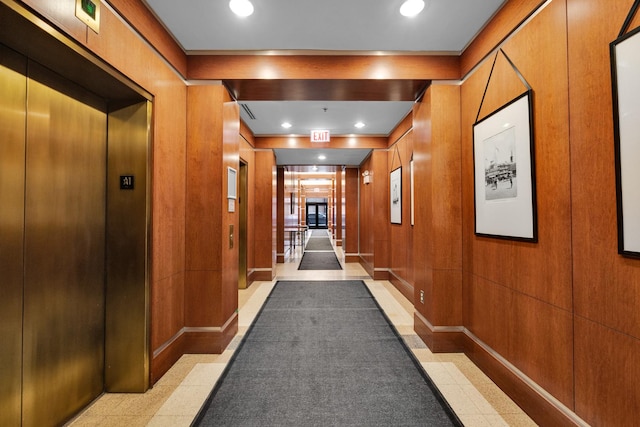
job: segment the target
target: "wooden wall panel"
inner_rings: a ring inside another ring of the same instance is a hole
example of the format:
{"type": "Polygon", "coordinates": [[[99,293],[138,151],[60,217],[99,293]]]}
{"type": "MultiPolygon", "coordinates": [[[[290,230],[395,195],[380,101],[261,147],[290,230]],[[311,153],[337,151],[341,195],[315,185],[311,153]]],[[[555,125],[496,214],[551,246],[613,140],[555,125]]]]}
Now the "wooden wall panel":
{"type": "Polygon", "coordinates": [[[186,227],[185,324],[184,352],[217,352],[226,346],[237,328],[236,317],[238,277],[238,248],[235,242],[238,225],[238,213],[228,211],[227,186],[228,166],[238,170],[239,154],[239,109],[222,85],[197,85],[188,87],[187,112],[188,135],[187,144],[186,227]],[[207,331],[193,330],[194,327],[215,328],[207,331]]]}
{"type": "Polygon", "coordinates": [[[464,76],[492,50],[502,42],[510,33],[515,28],[536,10],[540,6],[547,0],[509,0],[492,19],[485,28],[473,41],[465,51],[461,57],[461,75],[464,76]]]}
{"type": "Polygon", "coordinates": [[[158,50],[159,54],[167,60],[182,76],[186,77],[187,73],[187,57],[183,50],[168,32],[155,18],[142,1],[138,0],[109,0],[109,2],[118,13],[126,19],[129,24],[133,27],[152,45],[158,50]]]}
{"type": "MultiPolygon", "coordinates": [[[[571,126],[572,226],[575,314],[575,354],[576,412],[591,425],[633,425],[637,423],[637,409],[640,404],[640,372],[637,367],[637,358],[640,342],[640,317],[638,306],[640,299],[640,261],[624,258],[617,254],[616,204],[611,83],[610,74],[609,43],[616,39],[624,21],[634,2],[630,0],[594,0],[587,2],[568,0],[569,66],[571,126]]],[[[633,28],[640,25],[640,17],[636,16],[633,28]]]]}
{"type": "Polygon", "coordinates": [[[358,240],[360,262],[370,276],[374,277],[374,243],[375,239],[373,214],[374,212],[374,196],[376,189],[376,183],[381,178],[373,174],[374,170],[373,165],[373,159],[370,155],[361,165],[360,169],[361,173],[368,172],[371,177],[370,184],[364,184],[361,179],[358,180],[359,190],[359,231],[358,240]]]}
{"type": "Polygon", "coordinates": [[[371,177],[371,183],[365,184],[360,179],[360,202],[359,235],[360,261],[368,274],[379,280],[387,280],[389,265],[389,180],[388,157],[388,150],[374,150],[371,154],[361,165],[361,172],[368,171],[371,177]]]}
{"type": "Polygon", "coordinates": [[[413,134],[409,129],[412,121],[410,116],[405,122],[405,126],[400,125],[400,131],[393,134],[392,138],[397,135],[398,139],[394,141],[390,138],[391,145],[387,155],[388,168],[387,175],[388,180],[392,171],[401,168],[402,211],[401,212],[401,224],[390,224],[389,241],[389,260],[390,280],[393,285],[410,300],[412,300],[414,291],[413,282],[413,236],[410,218],[410,162],[413,149],[413,134]]]}
{"type": "MultiPolygon", "coordinates": [[[[463,204],[464,253],[464,322],[469,331],[505,358],[526,375],[545,388],[568,407],[573,408],[573,383],[571,377],[573,370],[573,332],[569,321],[572,308],[571,223],[571,199],[569,157],[569,129],[566,3],[562,0],[554,0],[504,44],[502,48],[534,90],[534,129],[539,242],[534,244],[476,237],[474,233],[472,130],[493,61],[487,61],[466,80],[462,89],[463,204]],[[545,334],[553,332],[553,339],[545,334]]],[[[526,90],[507,61],[498,56],[482,109],[481,118],[526,90]]]]}
{"type": "Polygon", "coordinates": [[[123,22],[107,8],[103,7],[101,11],[101,31],[97,34],[92,31],[88,31],[87,42],[87,47],[97,54],[104,58],[109,58],[109,63],[125,75],[133,79],[142,87],[152,92],[151,88],[159,84],[160,80],[169,78],[173,80],[178,76],[166,74],[167,68],[160,57],[150,52],[147,44],[136,34],[131,32],[123,22]],[[122,49],[123,44],[128,49],[122,49]]]}
{"type": "Polygon", "coordinates": [[[239,240],[239,211],[238,206],[239,170],[240,124],[240,115],[239,106],[230,96],[226,89],[217,87],[222,94],[222,101],[220,117],[222,121],[222,136],[221,140],[222,150],[222,164],[218,178],[222,183],[222,191],[220,195],[220,205],[222,209],[222,220],[221,259],[221,312],[220,327],[234,316],[238,306],[239,240]],[[229,210],[228,189],[228,168],[233,168],[236,172],[235,182],[236,194],[236,199],[234,203],[234,209],[229,210]]]}
{"type": "Polygon", "coordinates": [[[576,412],[592,426],[633,426],[637,424],[638,409],[640,405],[640,393],[638,389],[638,381],[640,377],[640,367],[637,356],[640,352],[640,342],[637,338],[576,315],[575,319],[576,353],[576,412]]]}
{"type": "Polygon", "coordinates": [[[372,232],[374,236],[373,260],[374,266],[374,279],[379,280],[388,280],[389,276],[388,274],[390,255],[390,226],[390,206],[389,173],[388,154],[386,150],[374,150],[372,154],[372,163],[374,180],[373,209],[370,214],[373,215],[370,224],[372,228],[369,232],[372,232]]]}
{"type": "Polygon", "coordinates": [[[455,56],[432,56],[396,55],[386,56],[374,55],[370,56],[278,55],[193,55],[188,57],[188,79],[262,79],[267,78],[272,80],[287,79],[380,79],[380,73],[384,73],[384,80],[393,79],[407,80],[456,79],[460,78],[459,58],[455,56]]]}
{"type": "Polygon", "coordinates": [[[188,90],[187,151],[187,202],[186,237],[187,241],[186,270],[221,270],[221,256],[219,243],[223,237],[221,199],[223,191],[221,167],[223,163],[221,146],[222,128],[222,121],[211,118],[220,113],[223,99],[222,87],[208,86],[190,86],[188,90]]]}
{"type": "Polygon", "coordinates": [[[359,197],[359,185],[362,180],[361,169],[353,168],[345,168],[345,187],[344,191],[345,203],[344,224],[343,247],[346,262],[358,262],[359,244],[359,197]]]}
{"type": "Polygon", "coordinates": [[[40,0],[21,0],[21,2],[31,7],[47,18],[52,23],[66,33],[79,42],[85,44],[87,40],[87,32],[90,31],[84,23],[75,17],[75,0],[58,0],[54,1],[40,0]]]}
{"type": "MultiPolygon", "coordinates": [[[[255,155],[254,150],[250,143],[246,139],[247,135],[245,127],[241,121],[241,133],[239,153],[241,161],[244,161],[247,165],[248,170],[247,183],[247,243],[255,241],[255,196],[255,155]]],[[[252,272],[255,268],[255,255],[249,244],[247,246],[247,261],[248,281],[247,286],[251,283],[252,272]]]]}
{"type": "Polygon", "coordinates": [[[433,192],[428,190],[433,187],[432,124],[432,98],[433,86],[430,86],[424,95],[421,101],[414,106],[413,113],[414,157],[414,180],[416,189],[415,210],[415,218],[413,248],[415,254],[414,275],[414,306],[421,316],[429,321],[433,321],[432,303],[433,299],[433,280],[434,244],[432,239],[434,227],[433,218],[433,192]],[[420,293],[424,293],[424,302],[420,300],[420,293]]]}
{"type": "Polygon", "coordinates": [[[255,241],[253,245],[256,269],[262,272],[260,280],[272,280],[275,276],[276,252],[276,209],[277,194],[276,165],[274,154],[271,150],[260,150],[255,152],[256,165],[255,170],[255,241]]]}
{"type": "Polygon", "coordinates": [[[461,172],[460,115],[455,113],[460,111],[460,86],[434,85],[432,89],[431,104],[433,120],[431,150],[433,174],[431,192],[432,203],[431,207],[433,224],[432,235],[426,238],[433,239],[433,263],[434,269],[432,302],[434,306],[432,321],[434,325],[443,325],[454,326],[462,324],[462,225],[461,172]]]}
{"type": "Polygon", "coordinates": [[[414,155],[416,198],[413,252],[415,257],[414,266],[415,287],[414,304],[418,313],[415,327],[419,334],[431,347],[432,351],[461,351],[460,334],[443,333],[428,329],[433,327],[462,325],[462,209],[460,196],[461,182],[461,158],[459,113],[460,109],[460,87],[455,85],[432,85],[427,91],[421,102],[414,107],[414,155]],[[421,302],[421,291],[425,296],[421,302]]]}

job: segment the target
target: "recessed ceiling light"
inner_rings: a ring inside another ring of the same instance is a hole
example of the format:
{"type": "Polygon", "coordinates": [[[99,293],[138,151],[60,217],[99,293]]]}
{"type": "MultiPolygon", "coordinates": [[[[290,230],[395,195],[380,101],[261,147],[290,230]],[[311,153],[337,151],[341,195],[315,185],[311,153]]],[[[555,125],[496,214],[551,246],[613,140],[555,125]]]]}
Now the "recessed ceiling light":
{"type": "Polygon", "coordinates": [[[288,129],[292,127],[292,124],[288,122],[283,122],[281,125],[283,128],[288,129]]]}
{"type": "Polygon", "coordinates": [[[237,15],[241,17],[245,17],[249,16],[253,13],[254,9],[252,3],[248,0],[230,0],[229,5],[230,9],[237,15]]]}
{"type": "Polygon", "coordinates": [[[404,16],[409,17],[413,17],[419,14],[424,8],[425,4],[423,0],[406,0],[400,8],[400,13],[404,16]]]}
{"type": "Polygon", "coordinates": [[[358,122],[354,124],[355,127],[359,129],[363,128],[364,126],[365,128],[365,123],[362,122],[358,122]]]}
{"type": "Polygon", "coordinates": [[[326,156],[324,155],[319,155],[318,158],[320,160],[325,160],[326,158],[326,156]]]}

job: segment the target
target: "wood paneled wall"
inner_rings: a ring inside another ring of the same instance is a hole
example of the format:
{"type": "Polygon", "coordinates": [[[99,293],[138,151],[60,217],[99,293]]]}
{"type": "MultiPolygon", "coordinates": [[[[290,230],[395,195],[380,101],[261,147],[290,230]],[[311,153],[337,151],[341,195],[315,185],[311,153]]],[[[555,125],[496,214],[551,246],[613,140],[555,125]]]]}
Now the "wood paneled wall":
{"type": "MultiPolygon", "coordinates": [[[[571,173],[572,229],[574,328],[575,410],[581,417],[594,426],[614,425],[629,426],[636,424],[640,405],[640,312],[640,261],[626,258],[617,254],[616,207],[611,83],[610,74],[609,43],[616,39],[633,4],[633,0],[592,0],[588,2],[568,0],[569,89],[571,173]]],[[[630,29],[640,27],[640,15],[636,15],[630,29]]]]}
{"type": "MultiPolygon", "coordinates": [[[[251,144],[252,136],[242,121],[241,124],[240,153],[240,161],[246,163],[248,169],[247,174],[247,242],[253,242],[255,238],[256,227],[255,210],[256,193],[255,192],[255,167],[256,165],[254,148],[251,144]]],[[[254,271],[256,266],[255,259],[255,252],[252,245],[247,244],[247,276],[248,280],[247,285],[251,285],[251,279],[254,275],[254,271]]]]}
{"type": "Polygon", "coordinates": [[[255,269],[250,281],[264,280],[269,281],[275,279],[277,256],[277,175],[275,156],[272,150],[257,150],[255,154],[255,238],[253,242],[253,246],[255,261],[255,269]]]}
{"type": "Polygon", "coordinates": [[[342,240],[343,222],[344,218],[343,213],[344,206],[343,201],[344,182],[343,181],[343,171],[341,170],[335,173],[334,184],[334,214],[333,216],[334,220],[332,230],[336,246],[342,246],[342,240]]]}
{"type": "MultiPolygon", "coordinates": [[[[467,353],[541,425],[571,425],[582,421],[595,426],[635,424],[640,403],[638,355],[640,348],[640,312],[636,303],[640,298],[640,261],[623,258],[617,252],[615,177],[609,43],[615,40],[634,0],[553,0],[539,10],[535,1],[511,1],[462,56],[463,71],[472,69],[479,58],[489,58],[468,75],[461,88],[463,251],[463,321],[467,339],[467,353]],[[474,236],[472,126],[480,109],[480,119],[526,89],[500,53],[481,108],[483,93],[490,74],[495,45],[509,36],[500,46],[534,90],[534,129],[539,243],[530,244],[474,236]],[[516,22],[536,11],[531,20],[512,34],[516,22]],[[556,401],[541,398],[539,387],[553,396],[556,401]],[[520,4],[527,7],[518,11],[511,7],[520,4]],[[525,384],[532,379],[536,385],[525,384]]],[[[640,24],[640,17],[636,17],[632,29],[640,24]]]]}
{"type": "MultiPolygon", "coordinates": [[[[408,130],[393,142],[387,153],[388,168],[387,173],[387,180],[393,170],[401,168],[402,193],[401,220],[400,224],[390,224],[389,237],[389,278],[393,285],[409,300],[413,300],[414,293],[413,236],[413,229],[411,225],[410,210],[410,164],[413,153],[414,145],[413,130],[408,130]]],[[[412,115],[406,121],[410,128],[412,115]]],[[[389,205],[386,210],[391,210],[389,205]]]]}
{"type": "Polygon", "coordinates": [[[237,306],[238,251],[235,242],[238,230],[238,213],[228,211],[227,186],[227,167],[239,170],[239,110],[223,86],[196,85],[188,87],[187,118],[187,151],[186,226],[185,305],[184,352],[195,353],[210,352],[219,353],[224,349],[237,330],[237,317],[235,311],[237,306]],[[210,328],[204,333],[201,328],[210,328]]]}
{"type": "MultiPolygon", "coordinates": [[[[416,162],[416,188],[427,188],[416,197],[416,224],[413,230],[413,278],[390,252],[407,233],[403,228],[378,227],[389,222],[389,190],[390,152],[379,145],[359,169],[346,169],[344,190],[346,198],[345,254],[359,254],[360,262],[375,279],[386,279],[390,268],[415,288],[416,328],[437,349],[440,344],[454,346],[463,334],[467,353],[542,425],[572,425],[572,411],[592,426],[634,425],[640,403],[638,356],[640,352],[640,261],[619,257],[617,247],[609,43],[614,40],[634,0],[552,0],[519,31],[513,31],[544,2],[540,0],[509,0],[461,57],[424,62],[432,79],[466,76],[461,86],[433,85],[415,109],[410,149],[404,148],[403,166],[410,151],[416,162]],[[499,44],[533,88],[539,243],[521,243],[474,236],[472,126],[479,110],[481,118],[525,89],[501,55],[480,109],[495,47],[499,44]],[[555,405],[527,382],[529,378],[558,401],[555,405]],[[349,219],[360,201],[360,229],[349,219]],[[365,170],[372,172],[372,184],[363,185],[360,173],[365,170]],[[420,290],[425,293],[425,304],[419,304],[420,290]]],[[[126,0],[109,1],[143,37],[136,34],[107,7],[102,9],[101,33],[94,34],[73,17],[74,0],[43,1],[24,0],[33,9],[154,96],[153,117],[153,198],[151,304],[152,382],[156,381],[187,348],[183,329],[201,324],[231,331],[234,305],[232,288],[213,283],[205,276],[227,258],[211,261],[195,251],[224,252],[223,246],[210,247],[185,226],[204,205],[197,193],[198,174],[187,173],[187,123],[191,132],[217,125],[187,113],[187,106],[212,102],[199,96],[218,89],[193,88],[187,101],[187,84],[162,59],[168,60],[179,72],[210,79],[221,59],[196,57],[190,64],[159,24],[149,17],[138,1],[126,0]],[[194,308],[199,297],[219,308],[214,314],[194,308]],[[200,280],[211,283],[210,287],[195,284],[200,280]],[[143,39],[155,45],[155,52],[143,39]]],[[[240,151],[251,165],[249,192],[256,199],[250,229],[254,226],[253,279],[272,280],[275,270],[276,168],[272,151],[254,150],[248,137],[244,142],[233,142],[227,153],[240,151]]],[[[425,78],[420,60],[408,69],[397,67],[396,78],[425,78]]],[[[257,65],[266,58],[238,58],[220,70],[237,80],[238,61],[257,65]]],[[[219,100],[207,107],[220,113],[221,120],[237,113],[225,110],[223,93],[210,93],[219,100]]],[[[291,69],[285,78],[308,78],[309,62],[291,69]]],[[[234,221],[218,209],[219,234],[234,221]]],[[[192,348],[210,346],[209,337],[193,335],[192,348]]],[[[363,78],[361,65],[355,75],[349,67],[343,69],[343,78],[363,78]]],[[[283,68],[300,58],[277,58],[283,68]]],[[[236,158],[215,160],[219,167],[236,162],[236,158]]],[[[223,194],[221,177],[213,185],[223,194]]],[[[344,64],[367,63],[368,57],[344,64]]],[[[190,158],[190,166],[206,176],[190,158]]],[[[640,25],[638,16],[632,27],[640,25]]]]}
{"type": "Polygon", "coordinates": [[[416,189],[415,224],[413,228],[413,241],[415,285],[414,304],[416,309],[415,328],[417,332],[434,352],[462,351],[461,331],[450,328],[462,325],[462,238],[461,171],[460,120],[460,87],[456,85],[437,85],[430,86],[420,103],[415,106],[413,123],[415,184],[416,189]]]}
{"type": "MultiPolygon", "coordinates": [[[[499,53],[492,76],[493,56],[482,64],[462,85],[463,247],[464,325],[477,341],[484,343],[569,408],[573,408],[573,353],[571,237],[571,204],[569,156],[569,111],[568,106],[566,5],[563,0],[554,0],[501,47],[534,90],[533,112],[539,243],[527,243],[474,236],[473,124],[480,109],[479,120],[527,90],[503,55],[499,53]],[[483,94],[488,81],[488,88],[483,102],[483,94]]],[[[471,350],[470,355],[480,366],[488,366],[480,353],[471,350]]],[[[526,408],[530,400],[518,402],[526,408]]]]}
{"type": "Polygon", "coordinates": [[[343,225],[344,229],[343,238],[343,249],[345,256],[345,262],[359,262],[359,255],[360,251],[359,242],[360,225],[359,212],[359,186],[362,179],[360,172],[364,169],[349,168],[344,169],[345,180],[344,193],[345,204],[344,220],[343,225]]]}
{"type": "Polygon", "coordinates": [[[387,150],[373,150],[371,154],[360,166],[361,172],[368,171],[371,177],[371,183],[365,184],[359,179],[360,216],[359,221],[359,246],[360,262],[370,276],[377,280],[387,280],[389,276],[389,227],[380,225],[388,225],[390,212],[389,203],[389,182],[388,155],[387,150]]]}

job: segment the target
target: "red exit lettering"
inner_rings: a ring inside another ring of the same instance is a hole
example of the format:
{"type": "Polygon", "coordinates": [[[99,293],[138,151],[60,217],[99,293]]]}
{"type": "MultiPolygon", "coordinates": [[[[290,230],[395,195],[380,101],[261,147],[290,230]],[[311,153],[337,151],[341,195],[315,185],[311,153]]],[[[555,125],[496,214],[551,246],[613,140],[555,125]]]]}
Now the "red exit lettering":
{"type": "Polygon", "coordinates": [[[311,133],[311,142],[330,142],[330,131],[328,130],[312,130],[311,133]]]}

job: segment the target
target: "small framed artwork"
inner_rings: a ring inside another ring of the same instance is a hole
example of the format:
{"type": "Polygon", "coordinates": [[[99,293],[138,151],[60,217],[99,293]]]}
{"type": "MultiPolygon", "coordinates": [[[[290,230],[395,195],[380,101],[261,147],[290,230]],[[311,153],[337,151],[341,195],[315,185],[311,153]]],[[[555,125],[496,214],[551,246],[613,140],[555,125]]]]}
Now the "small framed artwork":
{"type": "Polygon", "coordinates": [[[228,167],[227,170],[228,171],[227,176],[227,198],[236,200],[237,196],[237,172],[234,168],[228,167]]]}
{"type": "Polygon", "coordinates": [[[412,227],[415,221],[415,197],[414,190],[415,192],[414,166],[414,162],[411,158],[410,165],[410,217],[412,227]]]}
{"type": "Polygon", "coordinates": [[[481,236],[533,242],[537,242],[537,228],[532,107],[532,91],[528,90],[524,93],[473,125],[475,208],[475,234],[481,236]]]}
{"type": "Polygon", "coordinates": [[[640,188],[638,184],[640,180],[640,169],[638,165],[640,161],[640,80],[640,34],[640,27],[622,36],[610,44],[610,52],[612,72],[612,82],[615,156],[618,225],[618,252],[624,256],[640,258],[640,188]]]}
{"type": "Polygon", "coordinates": [[[402,222],[402,166],[390,172],[390,220],[392,224],[401,224],[402,222]]]}

